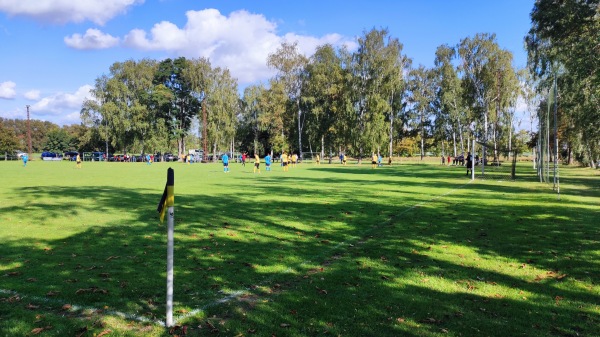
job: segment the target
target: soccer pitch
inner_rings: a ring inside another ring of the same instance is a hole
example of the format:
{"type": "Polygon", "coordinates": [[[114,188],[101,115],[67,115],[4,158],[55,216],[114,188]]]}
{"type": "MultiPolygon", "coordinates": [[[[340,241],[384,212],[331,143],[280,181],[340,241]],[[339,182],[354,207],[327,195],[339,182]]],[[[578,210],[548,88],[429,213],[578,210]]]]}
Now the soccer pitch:
{"type": "Polygon", "coordinates": [[[581,168],[561,168],[561,193],[560,200],[549,185],[537,183],[530,163],[520,165],[516,182],[469,181],[462,167],[440,166],[436,161],[428,164],[405,164],[371,169],[371,165],[302,163],[284,173],[277,162],[269,173],[261,163],[261,174],[254,174],[252,164],[230,163],[231,172],[225,175],[221,164],[143,163],[85,162],[80,170],[71,162],[29,162],[26,168],[17,162],[0,162],[3,174],[0,192],[0,336],[166,336],[171,335],[214,336],[599,336],[600,319],[600,227],[600,172],[581,168]],[[163,191],[168,167],[175,169],[175,328],[164,328],[166,287],[166,225],[159,222],[156,208],[163,191]]]}

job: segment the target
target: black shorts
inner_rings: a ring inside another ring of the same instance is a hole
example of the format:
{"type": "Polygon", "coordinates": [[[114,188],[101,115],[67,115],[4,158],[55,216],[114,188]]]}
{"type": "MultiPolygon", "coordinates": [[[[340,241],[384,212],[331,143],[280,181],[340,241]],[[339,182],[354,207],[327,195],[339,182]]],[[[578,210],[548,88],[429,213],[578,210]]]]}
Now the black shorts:
{"type": "Polygon", "coordinates": [[[223,163],[224,168],[225,167],[228,167],[228,163],[223,163]]]}
{"type": "Polygon", "coordinates": [[[378,163],[376,161],[372,161],[372,165],[376,165],[378,163]]]}
{"type": "Polygon", "coordinates": [[[255,166],[257,168],[259,168],[259,163],[255,163],[254,167],[255,166]]]}
{"type": "Polygon", "coordinates": [[[289,164],[287,162],[283,162],[283,166],[287,166],[289,164]]]}

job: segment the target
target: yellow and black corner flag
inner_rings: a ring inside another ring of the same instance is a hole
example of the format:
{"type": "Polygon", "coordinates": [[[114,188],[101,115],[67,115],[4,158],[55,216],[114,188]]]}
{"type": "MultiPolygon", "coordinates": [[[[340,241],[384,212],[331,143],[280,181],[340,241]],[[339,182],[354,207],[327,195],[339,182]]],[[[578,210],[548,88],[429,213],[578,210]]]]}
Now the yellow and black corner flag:
{"type": "Polygon", "coordinates": [[[167,182],[162,196],[157,208],[159,215],[161,223],[164,221],[164,216],[168,207],[174,206],[174,170],[171,168],[169,168],[167,174],[167,182]]]}

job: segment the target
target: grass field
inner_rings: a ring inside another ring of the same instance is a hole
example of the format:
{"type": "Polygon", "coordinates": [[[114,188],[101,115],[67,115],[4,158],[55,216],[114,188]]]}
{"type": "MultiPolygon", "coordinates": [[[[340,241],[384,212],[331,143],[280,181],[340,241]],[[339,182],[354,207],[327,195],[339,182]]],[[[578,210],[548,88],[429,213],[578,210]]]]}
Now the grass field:
{"type": "Polygon", "coordinates": [[[470,181],[462,168],[439,166],[436,161],[429,164],[406,164],[372,170],[369,165],[302,164],[283,173],[277,164],[272,171],[253,174],[251,165],[231,164],[231,173],[224,174],[219,164],[135,163],[84,163],[82,170],[70,162],[31,162],[24,168],[20,162],[1,162],[0,215],[0,336],[323,336],[600,336],[600,173],[584,168],[561,168],[561,195],[559,200],[551,185],[537,183],[529,162],[519,167],[517,182],[470,181]],[[169,165],[175,169],[175,329],[165,329],[166,226],[158,221],[156,207],[163,190],[169,165]]]}

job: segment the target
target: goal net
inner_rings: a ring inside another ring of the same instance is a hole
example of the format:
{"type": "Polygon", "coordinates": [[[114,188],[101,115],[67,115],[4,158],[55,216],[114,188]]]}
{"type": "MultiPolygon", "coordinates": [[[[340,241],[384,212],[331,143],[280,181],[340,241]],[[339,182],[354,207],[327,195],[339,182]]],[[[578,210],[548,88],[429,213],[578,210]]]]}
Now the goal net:
{"type": "Polygon", "coordinates": [[[510,149],[480,142],[475,142],[473,154],[473,158],[475,162],[474,170],[476,179],[489,180],[515,180],[517,175],[516,168],[519,153],[514,149],[510,149]]]}

